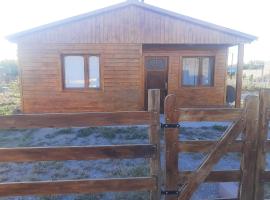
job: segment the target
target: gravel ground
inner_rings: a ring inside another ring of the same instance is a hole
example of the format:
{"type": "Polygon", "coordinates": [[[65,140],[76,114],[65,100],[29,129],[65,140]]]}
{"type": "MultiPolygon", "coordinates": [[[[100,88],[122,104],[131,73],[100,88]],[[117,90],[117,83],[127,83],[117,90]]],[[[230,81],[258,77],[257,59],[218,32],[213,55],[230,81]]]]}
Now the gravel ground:
{"type": "MultiPolygon", "coordinates": [[[[42,162],[28,163],[0,163],[0,182],[27,181],[55,180],[72,179],[97,178],[128,177],[139,177],[149,175],[148,159],[137,159],[133,160],[125,159],[123,160],[109,160],[87,161],[42,162]]],[[[137,127],[111,127],[89,128],[55,129],[8,130],[0,130],[0,147],[5,147],[66,146],[101,145],[118,144],[139,144],[148,143],[147,128],[143,126],[137,127]]],[[[127,193],[109,193],[90,195],[66,195],[34,197],[20,197],[0,198],[2,200],[45,200],[49,199],[58,200],[109,200],[118,199],[137,200],[150,198],[148,192],[131,192],[127,193]]],[[[187,124],[180,129],[179,139],[184,140],[218,140],[226,128],[227,123],[212,125],[202,123],[201,126],[191,126],[187,124]]],[[[194,153],[179,154],[179,162],[180,170],[195,170],[201,163],[206,154],[194,153]]],[[[218,184],[211,183],[202,185],[193,196],[192,200],[211,200],[220,197],[218,184]]],[[[240,155],[235,153],[231,153],[225,155],[213,170],[220,170],[239,169],[240,161],[240,155]]],[[[162,156],[162,163],[164,163],[164,156],[162,156]]]]}

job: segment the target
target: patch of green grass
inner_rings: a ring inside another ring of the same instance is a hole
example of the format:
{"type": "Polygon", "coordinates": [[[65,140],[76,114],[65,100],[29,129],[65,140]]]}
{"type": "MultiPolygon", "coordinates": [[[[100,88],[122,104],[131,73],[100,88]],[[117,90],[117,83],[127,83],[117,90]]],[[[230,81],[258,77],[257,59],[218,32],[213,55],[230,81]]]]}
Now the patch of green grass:
{"type": "Polygon", "coordinates": [[[138,132],[135,132],[127,134],[124,136],[124,139],[129,140],[141,139],[140,140],[148,139],[148,135],[145,133],[138,132]]]}
{"type": "Polygon", "coordinates": [[[33,137],[33,133],[37,130],[31,129],[30,128],[29,132],[26,133],[21,136],[23,137],[20,137],[20,140],[18,146],[20,147],[27,146],[31,145],[33,137]]]}
{"type": "Polygon", "coordinates": [[[124,167],[120,167],[115,170],[112,171],[111,174],[113,177],[143,177],[149,175],[149,174],[148,170],[149,171],[147,167],[142,165],[139,165],[134,167],[128,168],[124,167]]]}
{"type": "Polygon", "coordinates": [[[227,128],[227,126],[215,125],[212,127],[214,130],[221,131],[225,131],[227,128]]]}
{"type": "Polygon", "coordinates": [[[84,129],[80,129],[77,134],[77,137],[87,137],[93,134],[97,131],[97,128],[82,128],[84,129]]]}
{"type": "Polygon", "coordinates": [[[119,133],[117,128],[110,128],[104,127],[106,128],[101,128],[100,131],[100,136],[106,139],[110,140],[115,139],[118,133],[119,133]]]}
{"type": "Polygon", "coordinates": [[[73,130],[72,128],[67,128],[65,129],[61,129],[56,131],[55,134],[60,135],[70,134],[74,131],[73,130]]]}

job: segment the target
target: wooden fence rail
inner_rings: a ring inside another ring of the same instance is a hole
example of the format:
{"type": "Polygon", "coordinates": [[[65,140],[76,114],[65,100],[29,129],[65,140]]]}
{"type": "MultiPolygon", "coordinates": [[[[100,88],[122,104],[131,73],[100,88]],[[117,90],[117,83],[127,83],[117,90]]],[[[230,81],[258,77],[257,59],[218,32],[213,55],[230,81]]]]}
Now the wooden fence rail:
{"type": "Polygon", "coordinates": [[[92,146],[50,147],[36,147],[14,148],[0,148],[0,162],[23,162],[46,161],[84,160],[113,159],[123,159],[146,158],[150,158],[150,177],[121,178],[99,179],[75,180],[47,181],[24,182],[6,183],[0,183],[0,196],[45,195],[60,194],[110,192],[133,191],[150,191],[152,200],[160,199],[160,152],[159,119],[160,95],[159,90],[149,90],[149,107],[148,111],[132,112],[117,112],[95,113],[35,114],[20,115],[4,116],[0,116],[0,129],[14,129],[37,128],[55,128],[78,127],[83,127],[125,125],[147,125],[149,128],[149,144],[123,145],[92,146]]]}
{"type": "Polygon", "coordinates": [[[55,128],[78,127],[93,127],[97,126],[132,125],[149,125],[157,123],[156,118],[157,113],[153,112],[143,111],[139,111],[135,112],[113,112],[91,113],[61,113],[39,114],[23,114],[7,116],[0,116],[0,129],[10,129],[14,128],[18,129],[33,128],[55,128]]]}
{"type": "Polygon", "coordinates": [[[174,95],[167,96],[165,103],[165,115],[166,123],[173,124],[189,121],[193,122],[208,121],[212,121],[221,122],[226,121],[235,123],[237,122],[243,124],[233,131],[233,135],[229,136],[229,129],[225,131],[223,137],[218,141],[201,140],[199,141],[193,140],[179,141],[180,130],[173,128],[169,128],[165,129],[165,153],[166,151],[165,168],[166,177],[165,186],[165,190],[179,192],[172,195],[166,195],[166,200],[189,200],[194,192],[202,182],[239,182],[239,187],[238,200],[264,200],[264,182],[270,181],[270,171],[266,171],[266,152],[270,152],[270,141],[267,139],[268,127],[270,116],[270,90],[261,90],[259,98],[255,96],[249,96],[246,100],[245,105],[243,109],[219,108],[177,108],[174,95]],[[179,153],[188,153],[204,153],[208,154],[206,158],[198,169],[194,171],[179,171],[179,153]],[[214,165],[226,152],[232,152],[241,153],[241,166],[239,170],[234,170],[212,171],[214,165]],[[241,133],[241,138],[236,139],[241,133]]]}
{"type": "Polygon", "coordinates": [[[154,191],[156,188],[156,179],[153,177],[145,177],[141,178],[128,178],[106,179],[79,180],[48,181],[23,182],[11,183],[0,183],[0,196],[4,197],[7,196],[14,196],[37,195],[46,195],[63,194],[86,193],[114,192],[133,191],[143,191],[147,190],[154,191]]]}
{"type": "MultiPolygon", "coordinates": [[[[266,153],[270,151],[270,141],[268,137],[270,114],[270,90],[260,90],[259,97],[248,97],[243,109],[217,108],[177,108],[175,95],[167,95],[164,107],[166,124],[176,124],[185,121],[226,121],[233,122],[218,141],[203,140],[199,141],[190,140],[184,141],[179,140],[180,129],[171,127],[164,129],[165,159],[165,180],[164,187],[165,193],[170,191],[175,195],[166,195],[165,200],[188,200],[202,182],[239,182],[239,191],[237,199],[242,200],[264,200],[264,182],[270,182],[270,171],[266,171],[266,153]],[[179,171],[179,153],[201,153],[208,154],[198,169],[194,171],[179,171]],[[229,152],[241,153],[241,169],[233,170],[212,171],[213,167],[223,155],[229,152]]],[[[54,114],[44,114],[0,116],[0,129],[19,128],[54,128],[77,127],[86,127],[124,125],[147,125],[149,129],[149,144],[118,145],[96,146],[44,147],[0,148],[0,162],[24,162],[47,161],[83,160],[114,159],[125,159],[146,158],[150,160],[150,175],[146,177],[74,180],[0,183],[0,197],[11,196],[58,194],[134,191],[150,191],[151,200],[161,200],[162,172],[160,164],[161,141],[160,134],[159,113],[160,105],[159,90],[150,90],[148,94],[148,111],[132,112],[84,113],[54,114]]]]}

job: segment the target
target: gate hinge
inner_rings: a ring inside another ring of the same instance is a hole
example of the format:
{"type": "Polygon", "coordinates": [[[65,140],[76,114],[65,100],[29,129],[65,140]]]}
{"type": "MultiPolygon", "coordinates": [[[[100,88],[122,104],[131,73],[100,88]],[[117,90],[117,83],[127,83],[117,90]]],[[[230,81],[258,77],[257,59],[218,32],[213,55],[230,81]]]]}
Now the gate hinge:
{"type": "Polygon", "coordinates": [[[161,124],[161,128],[180,128],[180,124],[176,123],[177,124],[162,123],[161,124]]]}
{"type": "Polygon", "coordinates": [[[176,191],[172,190],[162,190],[161,193],[161,195],[173,195],[177,196],[181,193],[179,191],[175,190],[176,191]]]}

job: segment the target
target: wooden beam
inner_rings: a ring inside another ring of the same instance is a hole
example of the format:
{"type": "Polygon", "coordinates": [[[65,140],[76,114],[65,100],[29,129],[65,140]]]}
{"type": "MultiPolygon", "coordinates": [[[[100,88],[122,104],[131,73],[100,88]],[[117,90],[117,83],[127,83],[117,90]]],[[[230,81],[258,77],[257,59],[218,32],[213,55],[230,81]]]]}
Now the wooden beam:
{"type": "Polygon", "coordinates": [[[125,125],[140,125],[149,124],[153,123],[154,118],[153,113],[142,111],[135,111],[133,112],[111,112],[89,113],[65,113],[43,114],[28,114],[18,115],[4,116],[0,116],[0,129],[9,129],[14,128],[18,129],[23,128],[21,129],[28,128],[53,128],[76,127],[81,127],[102,126],[125,125]]]}
{"type": "Polygon", "coordinates": [[[238,119],[241,115],[243,110],[241,109],[221,108],[181,108],[177,110],[179,111],[178,112],[179,118],[178,116],[178,121],[234,121],[238,119]]]}
{"type": "Polygon", "coordinates": [[[150,89],[152,90],[148,90],[148,111],[151,112],[155,113],[156,119],[156,123],[150,126],[149,131],[149,142],[156,147],[156,152],[154,156],[150,159],[150,172],[151,176],[155,177],[157,181],[156,190],[151,191],[150,196],[150,200],[155,200],[160,199],[161,191],[160,192],[161,186],[161,179],[162,175],[161,173],[160,152],[161,148],[160,147],[160,127],[159,123],[160,119],[160,90],[158,89],[150,89]]]}
{"type": "Polygon", "coordinates": [[[238,47],[238,60],[237,65],[236,82],[236,96],[235,107],[239,108],[241,105],[241,99],[242,83],[242,79],[244,60],[244,44],[239,44],[238,47]]]}
{"type": "Polygon", "coordinates": [[[242,135],[244,142],[243,146],[241,164],[240,168],[241,172],[241,179],[239,185],[239,200],[254,200],[254,187],[255,177],[256,161],[257,151],[256,153],[257,145],[257,138],[259,106],[259,98],[256,96],[248,96],[245,102],[245,107],[246,113],[245,111],[246,118],[245,116],[246,121],[245,128],[242,134],[242,135]]]}
{"type": "Polygon", "coordinates": [[[140,158],[144,157],[145,158],[149,158],[153,156],[157,153],[155,145],[112,145],[108,146],[101,146],[79,147],[38,147],[16,148],[0,148],[0,162],[21,162],[44,161],[54,161],[77,160],[86,160],[109,159],[140,158]]]}
{"type": "MultiPolygon", "coordinates": [[[[230,171],[211,171],[210,173],[205,180],[205,182],[238,182],[240,179],[240,171],[238,170],[232,170],[230,171]]],[[[180,183],[184,184],[186,179],[187,181],[190,176],[191,176],[193,171],[186,171],[179,173],[179,183],[180,183]]]]}
{"type": "MultiPolygon", "coordinates": [[[[178,181],[178,148],[177,150],[178,143],[179,129],[175,128],[166,128],[164,137],[165,139],[165,158],[166,156],[165,162],[166,160],[165,167],[165,186],[166,190],[175,190],[177,189],[178,181]]],[[[165,100],[165,106],[164,110],[165,118],[166,123],[173,124],[178,123],[178,115],[176,111],[176,96],[174,95],[168,95],[165,100]]],[[[177,197],[170,196],[166,196],[165,199],[168,200],[175,200],[176,198],[177,197]]]]}
{"type": "Polygon", "coordinates": [[[220,159],[225,152],[227,152],[227,144],[230,143],[236,139],[239,134],[240,134],[244,127],[243,125],[244,123],[242,119],[240,118],[239,120],[232,125],[226,130],[224,134],[207,156],[203,163],[200,166],[189,178],[187,182],[182,186],[181,193],[178,198],[178,200],[189,200],[194,192],[202,182],[206,181],[205,180],[209,175],[213,167],[220,159]]]}
{"type": "Polygon", "coordinates": [[[265,173],[266,163],[266,154],[265,150],[268,148],[264,148],[266,141],[268,144],[267,138],[268,134],[268,130],[269,120],[267,114],[268,116],[268,110],[270,107],[270,90],[268,89],[261,89],[259,97],[260,104],[259,106],[259,110],[258,131],[258,137],[257,154],[257,158],[256,162],[257,162],[256,170],[256,174],[254,186],[255,187],[254,200],[263,200],[264,198],[264,182],[261,180],[266,177],[268,177],[263,173],[265,173]]]}
{"type": "Polygon", "coordinates": [[[113,192],[136,191],[147,191],[155,189],[156,185],[155,178],[149,177],[144,178],[127,178],[109,179],[75,180],[51,181],[30,182],[8,183],[0,183],[0,197],[13,196],[38,195],[49,195],[62,194],[85,193],[90,193],[113,192]]]}
{"type": "MultiPolygon", "coordinates": [[[[217,142],[218,141],[203,141],[190,140],[186,141],[180,141],[178,144],[178,151],[181,152],[208,152],[214,147],[217,142]]],[[[242,151],[242,147],[243,141],[239,141],[241,140],[237,141],[232,142],[234,143],[228,144],[227,152],[240,152],[242,151]]],[[[270,142],[269,144],[269,149],[270,147],[270,142]]]]}

